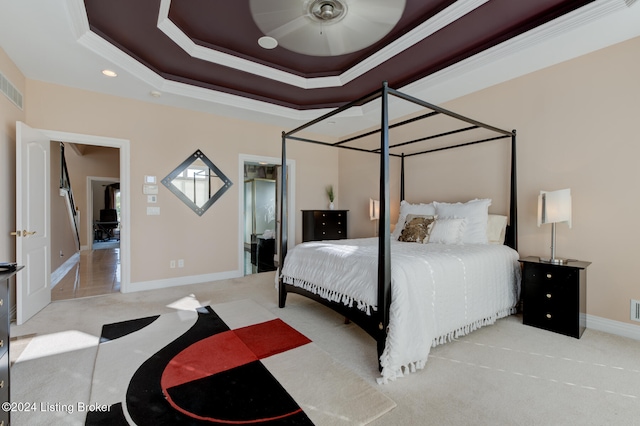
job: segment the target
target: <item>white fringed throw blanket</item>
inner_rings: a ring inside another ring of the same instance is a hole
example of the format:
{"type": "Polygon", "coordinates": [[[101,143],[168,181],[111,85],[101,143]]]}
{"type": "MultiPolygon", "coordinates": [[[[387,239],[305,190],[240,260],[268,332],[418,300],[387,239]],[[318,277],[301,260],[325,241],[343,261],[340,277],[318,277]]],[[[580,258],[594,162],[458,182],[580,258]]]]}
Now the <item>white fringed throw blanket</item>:
{"type": "MultiPolygon", "coordinates": [[[[451,340],[513,313],[519,297],[520,271],[517,252],[504,245],[453,245],[408,243],[391,240],[392,262],[392,291],[389,328],[385,348],[381,358],[382,376],[378,381],[383,383],[424,367],[431,347],[451,340]]],[[[303,243],[288,252],[281,274],[285,282],[303,288],[330,300],[357,307],[368,313],[377,309],[377,238],[358,239],[303,243]]]]}

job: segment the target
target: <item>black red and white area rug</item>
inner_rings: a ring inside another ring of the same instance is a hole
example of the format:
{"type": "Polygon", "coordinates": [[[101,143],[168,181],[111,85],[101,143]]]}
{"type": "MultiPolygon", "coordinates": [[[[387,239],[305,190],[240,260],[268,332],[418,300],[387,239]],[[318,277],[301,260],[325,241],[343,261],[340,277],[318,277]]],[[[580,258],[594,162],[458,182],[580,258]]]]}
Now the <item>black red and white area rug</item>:
{"type": "Polygon", "coordinates": [[[394,408],[396,404],[368,383],[334,360],[306,337],[250,299],[199,308],[195,311],[181,311],[103,326],[92,382],[91,405],[94,410],[87,414],[87,425],[310,425],[366,424],[394,408]]]}

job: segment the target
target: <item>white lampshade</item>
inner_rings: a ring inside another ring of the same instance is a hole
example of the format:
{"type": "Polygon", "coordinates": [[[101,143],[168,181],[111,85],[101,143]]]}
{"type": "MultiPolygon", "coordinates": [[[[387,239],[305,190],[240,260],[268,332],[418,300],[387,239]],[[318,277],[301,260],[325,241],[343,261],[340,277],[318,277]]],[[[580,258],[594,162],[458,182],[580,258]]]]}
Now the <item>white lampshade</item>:
{"type": "Polygon", "coordinates": [[[538,227],[542,224],[552,224],[551,251],[551,257],[548,259],[540,259],[543,261],[555,264],[563,264],[565,261],[556,257],[556,223],[566,222],[571,228],[571,219],[572,213],[570,189],[564,189],[555,191],[541,191],[538,197],[538,227]]]}
{"type": "Polygon", "coordinates": [[[570,189],[561,189],[563,190],[551,191],[540,191],[540,195],[538,197],[538,227],[542,224],[566,222],[571,229],[572,207],[570,189]]]}
{"type": "Polygon", "coordinates": [[[370,220],[378,220],[379,218],[379,202],[378,200],[370,199],[370,204],[369,208],[370,212],[370,220]]]}

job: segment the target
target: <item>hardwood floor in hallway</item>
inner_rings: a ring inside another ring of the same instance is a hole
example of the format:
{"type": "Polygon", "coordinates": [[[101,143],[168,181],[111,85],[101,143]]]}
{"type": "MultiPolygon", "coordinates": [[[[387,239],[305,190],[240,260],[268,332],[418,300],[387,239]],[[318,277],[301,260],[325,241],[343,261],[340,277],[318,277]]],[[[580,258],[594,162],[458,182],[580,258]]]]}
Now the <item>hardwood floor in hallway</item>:
{"type": "Polygon", "coordinates": [[[76,298],[106,294],[120,291],[120,248],[109,248],[105,249],[80,251],[80,260],[60,281],[51,291],[52,301],[59,300],[64,300],[76,298]]]}

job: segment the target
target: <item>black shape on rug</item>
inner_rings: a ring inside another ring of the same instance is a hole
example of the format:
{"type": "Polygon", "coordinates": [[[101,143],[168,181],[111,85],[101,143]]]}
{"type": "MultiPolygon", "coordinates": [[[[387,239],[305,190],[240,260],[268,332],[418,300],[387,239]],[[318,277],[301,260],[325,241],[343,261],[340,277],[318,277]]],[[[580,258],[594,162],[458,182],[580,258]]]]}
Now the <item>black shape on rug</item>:
{"type": "Polygon", "coordinates": [[[100,343],[111,341],[137,331],[147,326],[160,317],[158,315],[126,321],[116,323],[103,325],[100,339],[100,343]]]}

